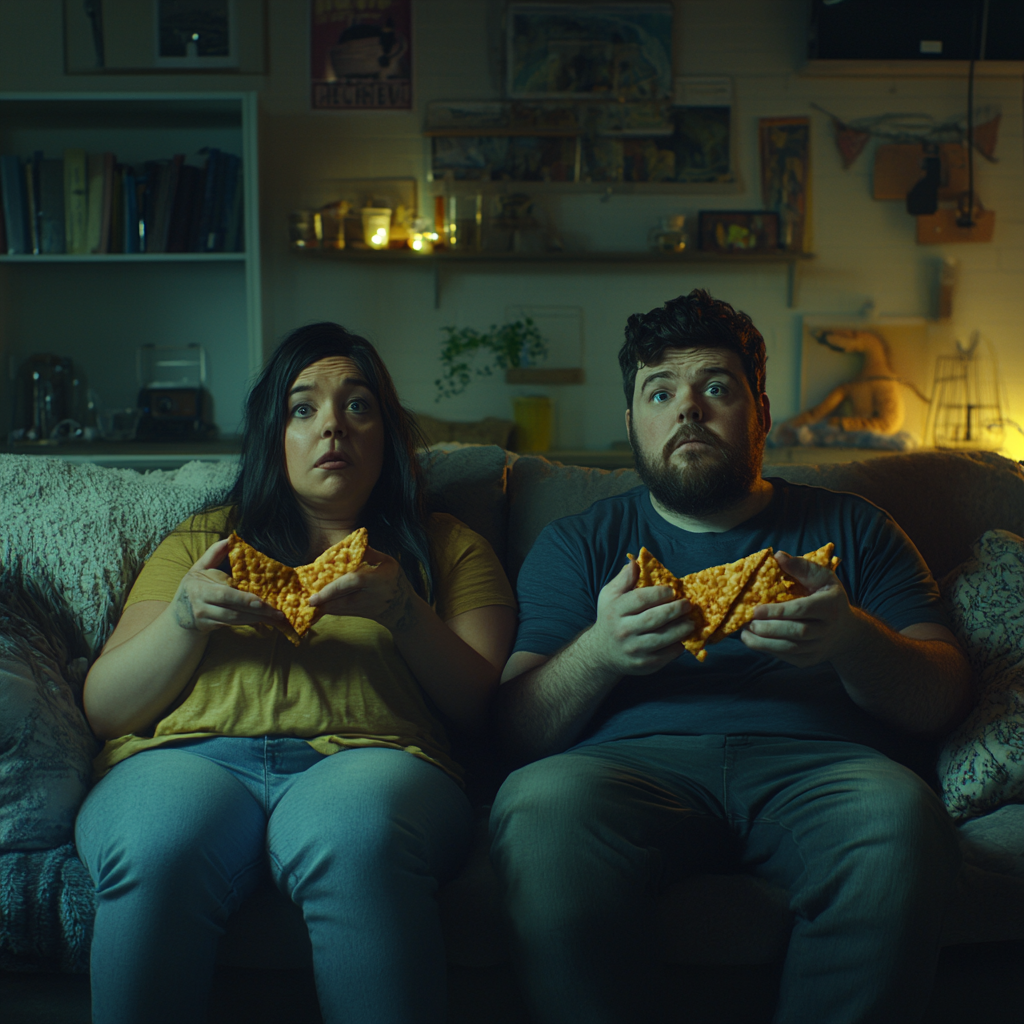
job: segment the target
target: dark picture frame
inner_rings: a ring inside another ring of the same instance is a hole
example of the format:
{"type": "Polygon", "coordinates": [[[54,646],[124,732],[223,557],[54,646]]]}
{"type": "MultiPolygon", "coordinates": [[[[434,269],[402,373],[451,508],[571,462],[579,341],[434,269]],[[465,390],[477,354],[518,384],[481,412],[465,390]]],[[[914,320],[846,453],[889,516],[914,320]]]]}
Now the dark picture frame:
{"type": "Polygon", "coordinates": [[[779,214],[773,211],[701,211],[699,217],[700,250],[727,254],[760,253],[778,251],[779,241],[779,214]]]}

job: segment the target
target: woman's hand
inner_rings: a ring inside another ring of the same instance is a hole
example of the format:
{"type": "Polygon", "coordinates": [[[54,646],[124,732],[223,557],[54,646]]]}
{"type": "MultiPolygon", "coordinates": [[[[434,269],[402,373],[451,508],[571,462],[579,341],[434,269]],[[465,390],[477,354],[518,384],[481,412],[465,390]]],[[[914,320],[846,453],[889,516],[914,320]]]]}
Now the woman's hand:
{"type": "Polygon", "coordinates": [[[171,604],[171,613],[177,625],[187,631],[207,633],[221,626],[276,624],[284,619],[283,613],[259,600],[254,595],[238,590],[230,576],[217,568],[228,554],[228,538],[212,544],[183,578],[171,604]]]}
{"type": "Polygon", "coordinates": [[[367,546],[362,564],[358,570],[335,579],[308,600],[310,605],[321,609],[324,614],[360,617],[374,620],[394,634],[403,632],[412,626],[416,611],[416,594],[398,562],[394,558],[367,546]]]}

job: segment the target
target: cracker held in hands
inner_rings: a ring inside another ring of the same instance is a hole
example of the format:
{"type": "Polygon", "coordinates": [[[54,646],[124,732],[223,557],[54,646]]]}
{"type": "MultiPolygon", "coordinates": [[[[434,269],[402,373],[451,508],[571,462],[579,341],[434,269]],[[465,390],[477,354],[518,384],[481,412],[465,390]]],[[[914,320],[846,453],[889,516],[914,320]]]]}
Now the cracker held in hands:
{"type": "Polygon", "coordinates": [[[309,598],[338,577],[357,570],[362,563],[367,544],[367,530],[360,527],[342,541],[328,549],[310,564],[292,568],[258,551],[233,532],[230,536],[228,554],[234,582],[239,590],[253,594],[265,603],[283,612],[287,621],[277,626],[295,646],[320,616],[321,610],[308,605],[309,598]]]}
{"type": "MultiPolygon", "coordinates": [[[[771,549],[767,548],[732,563],[708,568],[678,579],[646,549],[642,548],[636,560],[641,572],[636,587],[671,586],[676,599],[685,598],[692,604],[691,616],[696,626],[694,633],[682,643],[702,663],[706,657],[705,645],[716,643],[745,626],[752,618],[754,608],[761,604],[782,603],[808,594],[807,590],[792,577],[783,572],[771,549]]],[[[834,544],[829,543],[803,557],[817,564],[834,570],[840,561],[833,556],[834,544]]]]}

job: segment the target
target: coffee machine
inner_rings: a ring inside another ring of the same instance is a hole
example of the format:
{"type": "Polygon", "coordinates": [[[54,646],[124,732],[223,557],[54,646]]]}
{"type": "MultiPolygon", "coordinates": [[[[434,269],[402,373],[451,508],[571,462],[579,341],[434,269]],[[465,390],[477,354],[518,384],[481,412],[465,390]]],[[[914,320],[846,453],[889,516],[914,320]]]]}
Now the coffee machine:
{"type": "Polygon", "coordinates": [[[213,419],[212,398],[206,388],[206,368],[205,351],[199,343],[180,347],[141,346],[137,351],[137,369],[140,386],[137,403],[140,410],[136,439],[155,441],[193,441],[211,439],[218,434],[213,419]]]}

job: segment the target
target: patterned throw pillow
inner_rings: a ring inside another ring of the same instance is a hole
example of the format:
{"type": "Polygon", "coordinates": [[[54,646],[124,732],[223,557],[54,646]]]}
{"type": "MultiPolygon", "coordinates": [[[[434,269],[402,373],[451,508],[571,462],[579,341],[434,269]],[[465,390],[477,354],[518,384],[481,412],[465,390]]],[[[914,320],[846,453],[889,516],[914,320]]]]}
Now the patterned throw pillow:
{"type": "Polygon", "coordinates": [[[970,657],[976,691],[976,704],[970,715],[946,740],[939,755],[938,769],[946,808],[957,820],[982,816],[1007,803],[1024,802],[1024,538],[1000,529],[986,532],[973,547],[973,557],[952,572],[940,584],[955,633],[970,657]]]}

